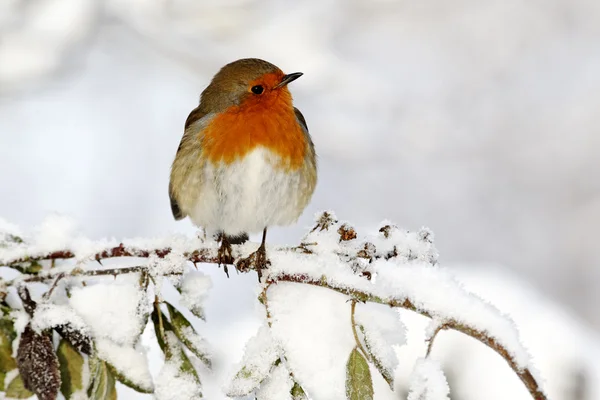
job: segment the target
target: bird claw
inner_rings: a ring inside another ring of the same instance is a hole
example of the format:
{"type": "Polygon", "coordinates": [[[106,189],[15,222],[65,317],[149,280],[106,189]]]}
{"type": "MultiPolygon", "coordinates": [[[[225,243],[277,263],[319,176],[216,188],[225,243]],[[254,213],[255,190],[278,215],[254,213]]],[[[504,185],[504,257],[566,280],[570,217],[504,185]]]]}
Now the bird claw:
{"type": "Polygon", "coordinates": [[[262,270],[266,269],[266,268],[271,264],[267,257],[265,248],[262,244],[255,252],[251,253],[248,257],[240,259],[236,264],[236,269],[240,272],[247,272],[253,269],[257,271],[259,280],[259,282],[262,275],[262,270]]]}
{"type": "Polygon", "coordinates": [[[221,243],[221,245],[218,250],[217,257],[219,267],[223,266],[224,271],[229,279],[228,269],[227,265],[233,265],[234,259],[232,253],[232,249],[230,243],[223,236],[221,243]]]}

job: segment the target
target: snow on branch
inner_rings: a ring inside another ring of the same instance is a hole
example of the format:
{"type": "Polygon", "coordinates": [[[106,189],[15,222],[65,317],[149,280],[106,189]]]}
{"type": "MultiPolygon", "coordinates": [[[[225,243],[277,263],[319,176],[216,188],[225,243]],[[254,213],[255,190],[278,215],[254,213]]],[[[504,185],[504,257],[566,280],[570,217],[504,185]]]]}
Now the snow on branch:
{"type": "MultiPolygon", "coordinates": [[[[373,235],[360,238],[350,225],[338,222],[332,213],[325,212],[318,216],[316,225],[296,247],[267,248],[270,265],[261,272],[259,300],[267,310],[265,324],[248,343],[245,355],[229,381],[221,386],[231,398],[252,394],[261,400],[321,398],[373,399],[373,373],[378,373],[393,391],[397,360],[395,349],[405,344],[404,327],[395,309],[407,309],[431,318],[428,351],[415,369],[414,397],[426,393],[426,398],[447,398],[447,384],[442,372],[428,356],[436,337],[443,330],[452,329],[473,337],[498,353],[516,373],[535,400],[546,399],[514,323],[493,306],[465,290],[444,268],[439,267],[431,231],[407,232],[387,223],[373,235]]],[[[77,235],[70,221],[53,216],[31,235],[25,236],[15,227],[0,219],[0,265],[16,271],[10,280],[0,273],[0,391],[11,397],[31,391],[43,399],[55,399],[59,389],[69,399],[81,392],[98,399],[113,395],[116,380],[142,393],[154,393],[158,399],[190,399],[202,397],[199,365],[211,366],[210,347],[196,329],[199,324],[188,320],[183,313],[160,296],[164,278],[173,283],[181,295],[180,304],[200,319],[205,319],[202,304],[211,286],[210,278],[193,268],[217,262],[217,244],[197,237],[176,236],[160,239],[94,242],[77,235]],[[147,324],[153,324],[158,344],[165,356],[165,364],[156,380],[151,377],[140,336],[147,324]],[[131,258],[134,265],[105,269],[100,261],[109,258],[131,258]],[[45,289],[40,295],[30,296],[30,285],[42,283],[45,289]],[[33,349],[45,349],[40,360],[32,358],[33,349]],[[58,348],[48,352],[53,334],[58,348]],[[116,276],[116,281],[103,280],[101,276],[116,276]]],[[[234,246],[234,258],[240,259],[255,249],[256,243],[234,246]]]]}

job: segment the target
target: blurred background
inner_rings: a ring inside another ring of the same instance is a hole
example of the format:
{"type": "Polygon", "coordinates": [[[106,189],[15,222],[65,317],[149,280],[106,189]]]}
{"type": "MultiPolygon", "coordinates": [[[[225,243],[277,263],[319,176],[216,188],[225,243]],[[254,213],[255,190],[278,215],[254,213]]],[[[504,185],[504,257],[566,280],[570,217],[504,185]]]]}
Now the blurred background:
{"type": "MultiPolygon", "coordinates": [[[[412,231],[426,225],[434,231],[442,265],[452,266],[470,288],[498,304],[525,292],[546,306],[513,304],[514,313],[523,312],[523,323],[546,318],[550,325],[532,325],[530,341],[543,336],[550,342],[534,356],[543,358],[560,347],[574,360],[567,374],[561,369],[554,375],[566,380],[553,398],[590,399],[589,381],[600,380],[582,357],[598,346],[595,331],[600,329],[600,252],[597,250],[597,226],[600,224],[600,3],[597,0],[320,0],[293,3],[293,1],[217,0],[4,0],[0,2],[0,216],[24,228],[31,228],[52,212],[71,215],[88,237],[158,236],[174,232],[195,234],[190,221],[173,222],[168,202],[168,172],[183,131],[185,117],[197,105],[199,94],[222,65],[245,56],[267,59],[287,72],[303,71],[305,75],[291,86],[296,105],[305,115],[320,158],[319,184],[309,207],[295,227],[273,229],[272,243],[297,243],[318,210],[330,209],[362,230],[375,229],[384,218],[412,231]],[[583,349],[564,350],[564,342],[584,340],[570,331],[551,340],[566,323],[587,334],[583,349]]],[[[238,276],[228,280],[217,270],[210,311],[215,324],[207,328],[224,353],[237,355],[256,324],[254,313],[254,278],[238,276]]],[[[469,399],[458,390],[452,399],[469,399]]],[[[553,374],[539,366],[547,379],[553,374]]],[[[555,367],[566,368],[562,357],[555,367]]]]}

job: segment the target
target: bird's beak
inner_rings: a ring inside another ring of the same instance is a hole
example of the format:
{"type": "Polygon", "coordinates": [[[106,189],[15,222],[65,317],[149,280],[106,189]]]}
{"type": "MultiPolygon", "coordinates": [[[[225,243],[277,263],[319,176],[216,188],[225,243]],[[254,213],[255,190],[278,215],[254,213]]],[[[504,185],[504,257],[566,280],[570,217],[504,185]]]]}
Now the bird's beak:
{"type": "Polygon", "coordinates": [[[299,72],[295,72],[297,73],[288,74],[283,76],[282,81],[273,88],[276,89],[284,86],[297,79],[303,75],[303,73],[299,72]]]}

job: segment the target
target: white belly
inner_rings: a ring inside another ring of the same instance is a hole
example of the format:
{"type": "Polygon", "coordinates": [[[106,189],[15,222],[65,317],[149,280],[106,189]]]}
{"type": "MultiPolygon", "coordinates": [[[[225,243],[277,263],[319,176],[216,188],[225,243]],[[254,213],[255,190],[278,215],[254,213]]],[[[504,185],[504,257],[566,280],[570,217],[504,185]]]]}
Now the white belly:
{"type": "Polygon", "coordinates": [[[259,148],[249,153],[243,160],[229,164],[207,165],[204,171],[198,200],[190,216],[194,223],[205,228],[209,235],[219,231],[234,235],[244,232],[258,232],[269,226],[291,224],[297,220],[305,205],[300,203],[300,190],[307,190],[307,184],[301,175],[301,169],[295,172],[274,168],[279,158],[267,149],[259,148]]]}

